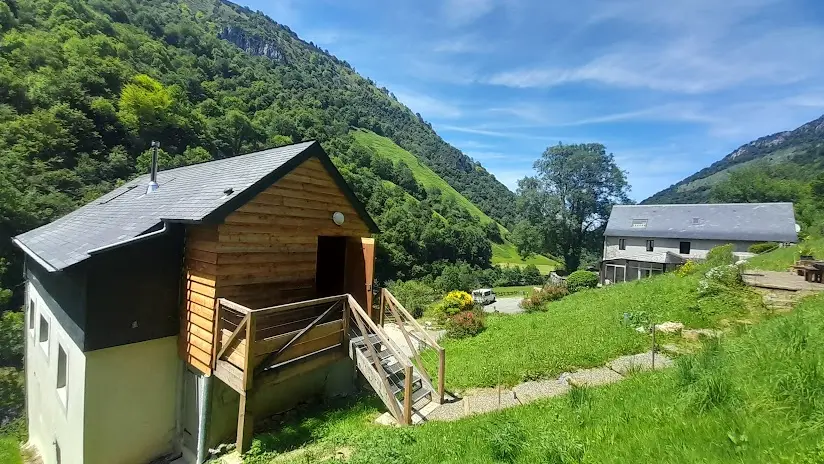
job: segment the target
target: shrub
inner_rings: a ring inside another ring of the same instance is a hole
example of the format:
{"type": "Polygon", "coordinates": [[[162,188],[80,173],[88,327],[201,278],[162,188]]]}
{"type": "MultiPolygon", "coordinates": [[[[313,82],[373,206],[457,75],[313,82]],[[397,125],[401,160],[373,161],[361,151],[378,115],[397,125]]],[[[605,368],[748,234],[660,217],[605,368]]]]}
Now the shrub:
{"type": "Polygon", "coordinates": [[[389,282],[386,287],[413,317],[418,318],[422,316],[425,309],[437,300],[437,294],[433,288],[419,281],[410,280],[405,282],[399,281],[389,282]]]}
{"type": "Polygon", "coordinates": [[[471,311],[464,311],[454,315],[447,320],[446,327],[446,337],[458,339],[474,336],[481,332],[485,329],[485,314],[479,308],[471,311]]]}
{"type": "Polygon", "coordinates": [[[699,265],[695,261],[689,260],[685,263],[674,272],[680,277],[684,277],[693,274],[699,270],[699,265]]]}
{"type": "Polygon", "coordinates": [[[574,293],[581,290],[589,288],[593,288],[597,286],[599,278],[598,279],[598,274],[590,271],[579,270],[570,274],[566,281],[567,290],[571,293],[574,293]]]}
{"type": "Polygon", "coordinates": [[[541,274],[538,268],[533,264],[528,264],[522,271],[522,281],[524,285],[542,284],[545,280],[541,274]]]}
{"type": "Polygon", "coordinates": [[[0,318],[0,366],[5,366],[22,367],[23,355],[24,313],[17,311],[5,311],[0,318]]]}
{"type": "Polygon", "coordinates": [[[459,313],[471,310],[474,304],[471,295],[462,291],[456,290],[448,293],[434,308],[434,313],[442,320],[447,319],[459,313]]]}
{"type": "Polygon", "coordinates": [[[0,368],[0,427],[3,427],[21,417],[22,417],[25,400],[24,383],[22,371],[12,368],[0,368]]]}
{"type": "Polygon", "coordinates": [[[733,248],[732,244],[725,245],[712,248],[708,253],[706,259],[707,264],[714,267],[719,266],[734,264],[736,260],[733,254],[733,248]]]}
{"type": "Polygon", "coordinates": [[[748,249],[749,253],[760,254],[764,253],[777,249],[779,245],[774,242],[765,242],[763,243],[759,243],[751,245],[748,249]]]}
{"type": "Polygon", "coordinates": [[[546,308],[545,304],[549,302],[558,300],[569,294],[569,293],[566,287],[555,285],[548,285],[539,291],[534,292],[519,303],[519,307],[523,309],[527,312],[531,312],[543,310],[546,308]]]}
{"type": "Polygon", "coordinates": [[[704,278],[699,281],[698,292],[699,297],[704,297],[717,295],[729,289],[741,287],[743,280],[741,270],[737,265],[732,265],[719,266],[711,268],[704,276],[704,278]]]}

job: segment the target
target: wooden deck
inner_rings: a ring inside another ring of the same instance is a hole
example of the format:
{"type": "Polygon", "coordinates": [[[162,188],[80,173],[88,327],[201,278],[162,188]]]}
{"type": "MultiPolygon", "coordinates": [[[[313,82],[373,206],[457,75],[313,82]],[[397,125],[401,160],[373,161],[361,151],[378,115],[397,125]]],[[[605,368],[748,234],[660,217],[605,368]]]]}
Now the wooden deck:
{"type": "Polygon", "coordinates": [[[803,276],[799,276],[794,272],[788,272],[766,271],[755,270],[745,272],[743,276],[745,283],[750,286],[769,289],[792,291],[802,291],[819,292],[824,291],[824,284],[809,282],[803,276]]]}

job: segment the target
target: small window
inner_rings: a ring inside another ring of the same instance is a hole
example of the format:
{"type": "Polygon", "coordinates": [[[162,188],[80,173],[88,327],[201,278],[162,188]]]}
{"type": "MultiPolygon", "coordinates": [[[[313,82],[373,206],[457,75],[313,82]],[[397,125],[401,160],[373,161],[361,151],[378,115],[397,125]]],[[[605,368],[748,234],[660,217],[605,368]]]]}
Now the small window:
{"type": "Polygon", "coordinates": [[[646,228],[647,226],[647,219],[633,219],[632,222],[631,227],[634,228],[646,228]]]}
{"type": "Polygon", "coordinates": [[[647,252],[651,252],[654,251],[654,240],[647,240],[646,243],[646,250],[647,252]]]}
{"type": "Polygon", "coordinates": [[[36,314],[34,298],[29,300],[28,317],[28,328],[32,336],[34,335],[36,314]]]}
{"type": "Polygon", "coordinates": [[[693,217],[692,220],[692,224],[695,225],[700,225],[701,223],[701,219],[697,217],[693,217]]]}
{"type": "Polygon", "coordinates": [[[58,396],[65,407],[67,398],[67,354],[62,346],[58,343],[57,377],[56,387],[58,396]]]}
{"type": "Polygon", "coordinates": [[[623,238],[619,238],[618,242],[618,246],[619,250],[625,250],[626,248],[626,240],[623,238]]]}
{"type": "Polygon", "coordinates": [[[691,250],[691,242],[687,242],[683,241],[681,242],[680,243],[680,254],[689,254],[691,250]]]}
{"type": "Polygon", "coordinates": [[[49,322],[43,314],[41,314],[39,324],[39,338],[40,346],[48,356],[49,336],[49,322]]]}

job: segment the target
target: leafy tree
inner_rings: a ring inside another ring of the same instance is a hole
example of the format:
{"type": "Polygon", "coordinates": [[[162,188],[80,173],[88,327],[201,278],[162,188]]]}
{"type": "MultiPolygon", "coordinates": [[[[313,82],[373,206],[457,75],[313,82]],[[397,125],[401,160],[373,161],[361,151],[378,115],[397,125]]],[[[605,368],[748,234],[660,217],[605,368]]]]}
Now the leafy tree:
{"type": "Polygon", "coordinates": [[[528,258],[534,254],[540,253],[544,248],[544,238],[539,228],[533,225],[529,221],[523,220],[517,223],[511,233],[510,239],[515,246],[520,256],[524,258],[528,258]]]}
{"type": "Polygon", "coordinates": [[[540,159],[533,163],[538,175],[520,180],[518,192],[520,208],[526,220],[538,227],[543,239],[541,250],[552,254],[563,256],[567,269],[574,270],[579,266],[583,249],[588,243],[588,237],[596,236],[608,217],[613,204],[629,202],[627,194],[629,189],[624,172],[619,169],[612,154],[608,154],[604,146],[596,143],[585,144],[559,145],[547,148],[540,159]]]}
{"type": "Polygon", "coordinates": [[[544,279],[536,265],[531,264],[526,266],[523,270],[522,274],[523,284],[526,285],[533,285],[542,284],[544,281],[544,279]]]}
{"type": "Polygon", "coordinates": [[[795,202],[803,195],[804,183],[789,179],[783,179],[775,175],[774,171],[768,166],[755,165],[757,166],[747,166],[731,171],[727,179],[715,185],[711,192],[711,198],[713,202],[726,203],[788,202],[795,202]]]}
{"type": "Polygon", "coordinates": [[[170,111],[173,102],[170,92],[159,82],[147,75],[142,74],[134,77],[131,83],[124,86],[120,94],[118,115],[124,126],[132,130],[141,136],[146,136],[150,137],[158,135],[169,123],[170,111]]]}

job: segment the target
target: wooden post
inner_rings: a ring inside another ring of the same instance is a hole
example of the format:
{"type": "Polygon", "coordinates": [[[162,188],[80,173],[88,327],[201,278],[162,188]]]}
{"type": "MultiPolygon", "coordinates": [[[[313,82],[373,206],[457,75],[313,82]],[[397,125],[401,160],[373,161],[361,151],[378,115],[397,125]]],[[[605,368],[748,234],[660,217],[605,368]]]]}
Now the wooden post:
{"type": "Polygon", "coordinates": [[[438,377],[438,393],[439,399],[438,403],[441,404],[444,402],[445,394],[445,390],[444,386],[445,382],[445,352],[443,348],[439,348],[438,351],[439,356],[438,377]]]}
{"type": "Polygon", "coordinates": [[[385,295],[386,289],[382,287],[380,295],[380,311],[378,323],[382,328],[384,325],[385,299],[385,295]]]}
{"type": "Polygon", "coordinates": [[[343,334],[342,341],[342,345],[346,353],[349,353],[350,336],[350,332],[349,328],[351,313],[350,307],[348,301],[343,301],[342,318],[342,328],[343,334]]]}
{"type": "Polygon", "coordinates": [[[246,345],[244,354],[243,385],[244,392],[240,394],[236,446],[239,453],[242,454],[249,450],[252,442],[254,419],[248,399],[252,392],[254,372],[253,373],[254,359],[254,350],[256,326],[256,316],[253,314],[248,314],[246,320],[246,345]]]}
{"type": "Polygon", "coordinates": [[[248,400],[248,391],[240,395],[240,399],[237,430],[236,447],[239,453],[242,454],[248,451],[251,446],[253,435],[253,429],[254,419],[248,400]]]}
{"type": "Polygon", "coordinates": [[[413,370],[411,366],[407,366],[405,369],[405,380],[404,403],[404,420],[407,425],[412,425],[412,390],[413,370]]]}

